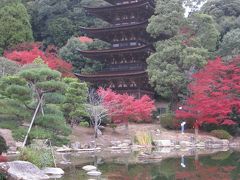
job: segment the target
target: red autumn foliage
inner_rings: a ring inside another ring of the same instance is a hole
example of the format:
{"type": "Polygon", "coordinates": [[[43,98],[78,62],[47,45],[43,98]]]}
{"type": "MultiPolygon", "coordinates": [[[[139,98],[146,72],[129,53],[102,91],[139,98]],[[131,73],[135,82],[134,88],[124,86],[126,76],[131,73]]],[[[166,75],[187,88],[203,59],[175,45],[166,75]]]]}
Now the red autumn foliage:
{"type": "Polygon", "coordinates": [[[22,47],[16,48],[21,50],[17,50],[6,52],[4,54],[5,57],[13,61],[15,61],[22,65],[32,63],[36,58],[40,57],[43,59],[44,63],[48,65],[52,69],[60,71],[63,75],[64,76],[69,76],[71,75],[72,65],[61,59],[56,56],[56,54],[51,51],[44,52],[40,50],[40,44],[34,43],[36,44],[31,44],[28,46],[25,45],[24,47],[29,47],[25,49],[20,48],[22,47]]]}
{"type": "Polygon", "coordinates": [[[7,162],[7,157],[0,155],[0,162],[7,162]]]}
{"type": "Polygon", "coordinates": [[[93,41],[93,39],[85,36],[80,36],[79,38],[80,42],[85,43],[92,43],[93,41]]]}
{"type": "Polygon", "coordinates": [[[194,80],[189,86],[189,89],[191,93],[190,97],[186,101],[185,105],[183,105],[181,110],[176,110],[176,115],[178,119],[195,119],[196,121],[195,125],[197,126],[205,123],[209,124],[211,123],[221,125],[231,125],[237,123],[231,119],[230,115],[233,111],[238,114],[240,114],[240,96],[239,98],[240,90],[240,57],[236,57],[238,58],[233,59],[227,63],[223,62],[221,58],[217,58],[213,61],[209,61],[205,68],[193,76],[194,80]]]}
{"type": "Polygon", "coordinates": [[[143,121],[147,122],[151,121],[151,116],[152,112],[155,108],[153,100],[151,100],[149,96],[145,95],[140,99],[135,99],[134,97],[127,94],[118,94],[114,92],[110,89],[104,90],[103,88],[99,88],[98,93],[101,96],[103,100],[103,105],[107,108],[113,122],[116,123],[123,123],[127,124],[130,121],[139,122],[143,121]]]}

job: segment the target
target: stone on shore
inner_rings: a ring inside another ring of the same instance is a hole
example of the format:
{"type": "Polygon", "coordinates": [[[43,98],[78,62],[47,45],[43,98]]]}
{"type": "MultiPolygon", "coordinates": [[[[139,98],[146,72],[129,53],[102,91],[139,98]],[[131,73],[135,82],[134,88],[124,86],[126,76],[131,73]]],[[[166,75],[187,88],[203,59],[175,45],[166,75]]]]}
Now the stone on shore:
{"type": "Polygon", "coordinates": [[[82,169],[86,171],[93,171],[97,169],[95,166],[89,165],[85,165],[87,166],[83,166],[82,169]]]}
{"type": "Polygon", "coordinates": [[[42,172],[48,175],[63,175],[64,173],[64,172],[61,168],[57,168],[47,167],[45,168],[44,169],[43,167],[42,172]]]}
{"type": "Polygon", "coordinates": [[[12,162],[0,163],[0,170],[1,172],[5,172],[9,177],[13,179],[30,180],[36,180],[49,179],[49,176],[43,173],[38,167],[33,164],[29,162],[23,161],[14,161],[12,162]]]}
{"type": "Polygon", "coordinates": [[[98,171],[94,170],[92,171],[87,172],[87,175],[94,176],[100,176],[102,173],[98,171]]]}
{"type": "Polygon", "coordinates": [[[156,146],[167,147],[169,147],[174,146],[174,145],[171,140],[155,140],[153,141],[156,146]]]}

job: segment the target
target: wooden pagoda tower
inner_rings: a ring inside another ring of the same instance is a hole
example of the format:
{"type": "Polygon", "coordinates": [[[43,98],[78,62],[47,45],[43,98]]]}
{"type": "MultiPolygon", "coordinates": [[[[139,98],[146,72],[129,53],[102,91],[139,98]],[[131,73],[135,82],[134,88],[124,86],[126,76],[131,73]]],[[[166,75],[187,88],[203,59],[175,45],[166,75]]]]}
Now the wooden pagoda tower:
{"type": "Polygon", "coordinates": [[[108,22],[110,26],[102,28],[82,28],[83,31],[88,34],[88,36],[100,39],[111,44],[111,48],[100,50],[92,50],[84,51],[80,50],[80,53],[87,58],[98,60],[104,64],[104,68],[100,71],[93,74],[76,74],[76,76],[82,80],[89,82],[97,87],[111,88],[113,90],[119,93],[127,93],[137,98],[139,98],[146,94],[152,97],[154,93],[148,82],[148,75],[146,71],[147,65],[146,60],[152,51],[151,39],[145,30],[148,23],[148,19],[154,12],[154,0],[104,0],[112,5],[100,7],[86,7],[87,12],[108,22]]]}

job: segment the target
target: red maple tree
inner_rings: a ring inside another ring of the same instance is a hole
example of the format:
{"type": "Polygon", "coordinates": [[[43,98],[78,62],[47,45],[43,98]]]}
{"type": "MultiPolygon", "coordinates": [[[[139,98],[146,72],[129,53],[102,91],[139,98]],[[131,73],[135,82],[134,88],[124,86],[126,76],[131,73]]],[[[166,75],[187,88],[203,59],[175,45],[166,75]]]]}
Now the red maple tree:
{"type": "Polygon", "coordinates": [[[240,56],[228,62],[223,62],[221,58],[217,58],[213,61],[209,61],[205,68],[200,71],[193,76],[194,81],[189,85],[190,97],[186,101],[181,110],[176,110],[176,117],[179,119],[195,119],[195,127],[201,126],[204,123],[210,124],[211,123],[219,125],[230,125],[238,123],[231,117],[231,113],[240,114],[240,56]]]}
{"type": "Polygon", "coordinates": [[[40,48],[41,45],[37,43],[33,44],[32,42],[32,44],[28,46],[24,45],[24,47],[29,47],[26,49],[20,48],[16,48],[17,50],[10,51],[6,51],[4,54],[5,57],[13,61],[15,61],[22,65],[32,63],[36,58],[40,57],[44,62],[46,64],[51,68],[60,71],[63,75],[64,76],[69,76],[71,75],[72,65],[61,59],[55,54],[50,51],[43,52],[40,48]]]}
{"type": "Polygon", "coordinates": [[[110,115],[111,120],[115,123],[123,123],[127,124],[129,121],[138,122],[144,121],[147,122],[151,121],[151,118],[152,112],[155,108],[154,103],[149,96],[145,95],[139,99],[135,99],[134,97],[127,94],[119,94],[114,92],[110,89],[107,89],[99,88],[98,93],[102,98],[103,102],[103,105],[107,108],[110,115]]]}

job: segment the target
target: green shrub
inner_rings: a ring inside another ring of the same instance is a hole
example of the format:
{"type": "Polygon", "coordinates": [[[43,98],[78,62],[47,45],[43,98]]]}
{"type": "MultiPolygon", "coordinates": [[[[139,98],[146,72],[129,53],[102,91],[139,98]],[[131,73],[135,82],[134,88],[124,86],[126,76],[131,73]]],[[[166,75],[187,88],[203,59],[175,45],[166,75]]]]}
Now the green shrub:
{"type": "Polygon", "coordinates": [[[27,128],[19,127],[17,128],[12,130],[12,134],[14,139],[17,141],[24,141],[24,139],[26,135],[27,132],[27,128]]]}
{"type": "Polygon", "coordinates": [[[112,129],[114,133],[115,132],[117,127],[117,125],[113,123],[109,123],[111,124],[109,125],[112,129]]]}
{"type": "Polygon", "coordinates": [[[57,136],[53,136],[53,138],[51,140],[52,145],[55,146],[60,146],[69,144],[70,140],[65,137],[61,136],[63,137],[57,136]]]}
{"type": "Polygon", "coordinates": [[[52,114],[46,114],[43,116],[37,117],[36,122],[35,120],[35,125],[37,125],[45,129],[49,129],[47,130],[54,132],[55,134],[67,136],[70,134],[71,134],[71,130],[69,126],[67,125],[64,117],[52,114]]]}
{"type": "Polygon", "coordinates": [[[45,167],[52,167],[54,166],[54,162],[52,154],[50,149],[46,149],[34,146],[30,146],[32,147],[27,147],[21,150],[20,156],[19,159],[24,161],[28,161],[32,163],[38,167],[40,168],[45,167]]]}
{"type": "Polygon", "coordinates": [[[51,139],[53,135],[50,131],[47,131],[47,130],[40,127],[34,127],[31,131],[29,137],[31,139],[51,139]]]}
{"type": "Polygon", "coordinates": [[[205,131],[210,132],[213,130],[221,129],[226,131],[233,136],[237,135],[239,131],[239,129],[238,124],[234,125],[227,125],[229,126],[224,125],[220,125],[220,126],[216,124],[203,124],[201,128],[201,129],[205,131]]]}
{"type": "Polygon", "coordinates": [[[9,120],[11,121],[4,121],[6,120],[2,121],[1,119],[0,124],[0,128],[4,129],[8,129],[13,130],[17,128],[18,127],[18,123],[15,121],[9,120]]]}
{"type": "Polygon", "coordinates": [[[211,134],[216,137],[220,139],[231,139],[232,137],[227,131],[223,130],[214,130],[210,132],[212,133],[211,134]]]}
{"type": "Polygon", "coordinates": [[[137,132],[135,136],[135,142],[140,145],[152,145],[153,141],[152,136],[150,133],[146,132],[137,132]]]}
{"type": "Polygon", "coordinates": [[[160,123],[163,128],[170,129],[176,129],[177,125],[176,126],[177,122],[177,121],[175,117],[172,113],[168,113],[163,115],[160,117],[160,123]]]}
{"type": "Polygon", "coordinates": [[[85,127],[89,127],[89,123],[86,121],[81,121],[79,124],[80,126],[85,127]]]}

